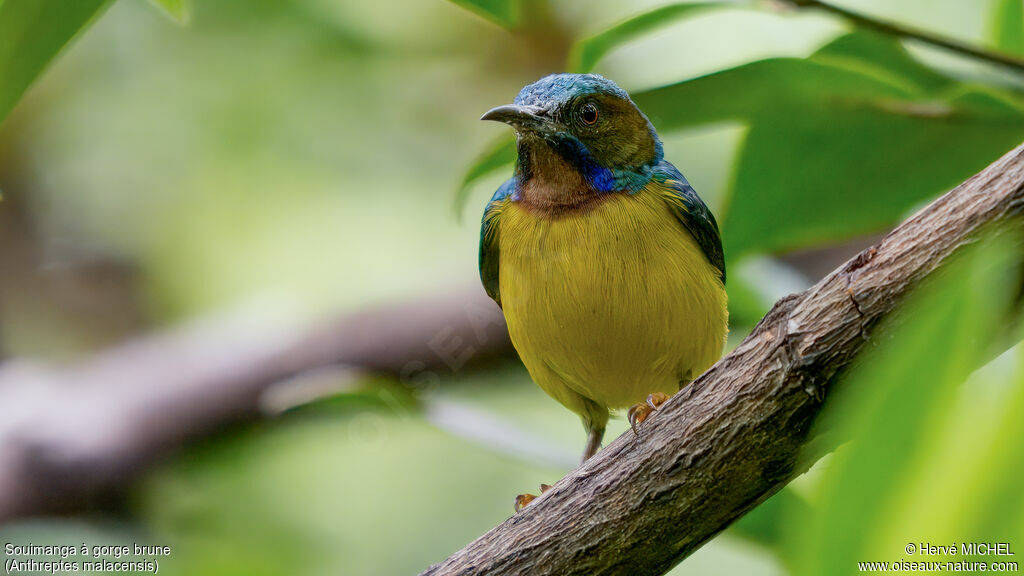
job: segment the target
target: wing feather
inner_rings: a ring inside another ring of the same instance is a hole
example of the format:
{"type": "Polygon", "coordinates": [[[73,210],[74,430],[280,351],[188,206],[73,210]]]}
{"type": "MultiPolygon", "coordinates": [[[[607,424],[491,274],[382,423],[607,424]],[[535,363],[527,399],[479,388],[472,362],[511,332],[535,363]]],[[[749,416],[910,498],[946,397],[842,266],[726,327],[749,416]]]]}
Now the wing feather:
{"type": "Polygon", "coordinates": [[[712,265],[720,271],[723,285],[726,279],[726,271],[721,238],[716,220],[707,206],[677,168],[667,161],[662,161],[655,170],[654,181],[660,185],[659,189],[673,213],[685,229],[689,231],[703,251],[712,265]]]}
{"type": "Polygon", "coordinates": [[[500,218],[502,211],[511,200],[515,189],[515,178],[511,178],[499,187],[486,206],[482,219],[481,226],[479,257],[479,271],[481,280],[487,294],[501,307],[499,284],[499,263],[500,259],[499,246],[500,218]]]}

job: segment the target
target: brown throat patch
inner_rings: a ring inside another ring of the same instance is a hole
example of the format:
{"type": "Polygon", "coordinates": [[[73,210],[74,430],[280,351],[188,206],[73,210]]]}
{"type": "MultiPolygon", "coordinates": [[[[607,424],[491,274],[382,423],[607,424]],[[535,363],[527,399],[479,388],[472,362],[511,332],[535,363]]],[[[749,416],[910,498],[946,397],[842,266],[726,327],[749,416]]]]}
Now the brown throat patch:
{"type": "Polygon", "coordinates": [[[557,218],[592,210],[610,198],[611,194],[598,192],[593,189],[578,170],[567,163],[560,157],[554,154],[534,155],[531,161],[534,168],[532,177],[523,184],[520,190],[519,204],[531,214],[549,218],[557,218]]]}
{"type": "Polygon", "coordinates": [[[555,197],[545,194],[531,194],[527,192],[528,186],[524,186],[518,204],[528,212],[534,215],[554,219],[571,215],[589,212],[611,198],[612,193],[600,193],[589,190],[585,193],[564,196],[560,195],[555,197]]]}

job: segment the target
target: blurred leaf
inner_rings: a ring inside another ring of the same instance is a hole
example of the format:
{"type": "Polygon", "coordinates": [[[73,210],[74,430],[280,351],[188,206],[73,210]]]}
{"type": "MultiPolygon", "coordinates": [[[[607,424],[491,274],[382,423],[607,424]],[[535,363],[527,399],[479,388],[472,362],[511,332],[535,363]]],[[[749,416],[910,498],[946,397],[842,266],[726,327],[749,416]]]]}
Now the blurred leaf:
{"type": "Polygon", "coordinates": [[[772,303],[765,300],[746,279],[735,275],[731,271],[726,287],[728,295],[729,323],[732,328],[747,326],[753,326],[770,308],[772,303]]]}
{"type": "Polygon", "coordinates": [[[726,252],[735,255],[751,251],[790,249],[828,241],[837,241],[887,228],[900,219],[913,205],[951,188],[1021,142],[1024,137],[1024,119],[1018,114],[983,114],[944,103],[901,101],[876,101],[877,109],[867,102],[851,103],[845,110],[822,101],[784,106],[758,120],[751,128],[740,156],[731,204],[722,224],[726,252]],[[779,140],[782,132],[791,133],[785,141],[779,140]]]}
{"type": "Polygon", "coordinates": [[[978,491],[980,495],[976,517],[968,526],[971,533],[984,537],[1003,539],[1016,535],[1015,543],[1024,537],[1024,493],[1021,489],[1020,480],[1024,475],[1024,369],[1018,366],[1018,377],[1015,383],[1016,391],[995,437],[995,441],[988,444],[988,452],[980,468],[985,471],[984,483],[978,491]]]}
{"type": "Polygon", "coordinates": [[[450,0],[454,3],[468,10],[473,12],[494,23],[506,28],[513,28],[518,24],[520,9],[519,0],[450,0]]]}
{"type": "Polygon", "coordinates": [[[781,553],[781,546],[784,540],[785,533],[783,529],[785,521],[793,514],[806,514],[810,512],[809,506],[805,499],[788,487],[783,489],[758,506],[751,512],[743,516],[728,529],[729,534],[760,545],[774,552],[781,553]]]}
{"type": "Polygon", "coordinates": [[[571,49],[568,66],[569,71],[581,73],[590,72],[596,64],[606,53],[619,46],[654,30],[708,9],[729,7],[731,3],[719,2],[694,2],[673,4],[662,6],[630,18],[602,32],[577,41],[571,49]]]}
{"type": "Polygon", "coordinates": [[[461,216],[467,200],[475,183],[501,168],[511,165],[515,161],[516,155],[515,139],[506,135],[495,141],[485,149],[483,153],[476,159],[467,172],[460,187],[455,194],[453,201],[453,206],[457,216],[461,216]]]}
{"type": "Polygon", "coordinates": [[[990,26],[992,40],[995,48],[1003,52],[1020,55],[1024,54],[1024,0],[997,0],[992,15],[990,26]]]}
{"type": "Polygon", "coordinates": [[[837,40],[809,59],[772,58],[634,95],[634,99],[660,130],[678,129],[727,120],[744,120],[750,128],[738,157],[733,188],[722,222],[725,251],[732,260],[749,252],[786,250],[823,242],[834,242],[887,228],[918,202],[952,187],[1024,139],[1024,116],[1014,94],[951,83],[910,58],[895,40],[856,33],[837,40]]]}
{"type": "Polygon", "coordinates": [[[176,22],[180,24],[187,22],[188,18],[189,8],[187,0],[149,0],[155,5],[159,7],[162,11],[176,22]]]}
{"type": "Polygon", "coordinates": [[[867,74],[885,76],[887,81],[927,90],[936,90],[950,87],[954,82],[948,77],[914,59],[901,42],[893,38],[865,30],[843,35],[831,41],[809,57],[813,60],[848,67],[867,74]]]}
{"type": "MultiPolygon", "coordinates": [[[[985,356],[985,352],[1006,312],[1015,280],[1006,245],[992,243],[954,263],[940,280],[914,296],[883,338],[874,338],[881,346],[860,360],[854,372],[830,400],[822,423],[841,438],[852,438],[852,442],[837,454],[826,469],[820,501],[815,513],[788,523],[795,528],[790,542],[796,563],[794,574],[851,574],[857,572],[857,561],[881,560],[872,553],[889,554],[892,560],[904,557],[904,544],[925,536],[919,532],[888,534],[895,542],[875,540],[897,518],[905,496],[919,489],[914,473],[929,458],[945,447],[932,444],[940,437],[932,431],[949,419],[961,384],[985,356]]],[[[926,505],[935,508],[937,504],[929,500],[926,505]]]]}
{"type": "Polygon", "coordinates": [[[59,0],[6,0],[0,4],[0,124],[31,84],[68,42],[102,12],[110,0],[77,0],[70,2],[59,0]]]}

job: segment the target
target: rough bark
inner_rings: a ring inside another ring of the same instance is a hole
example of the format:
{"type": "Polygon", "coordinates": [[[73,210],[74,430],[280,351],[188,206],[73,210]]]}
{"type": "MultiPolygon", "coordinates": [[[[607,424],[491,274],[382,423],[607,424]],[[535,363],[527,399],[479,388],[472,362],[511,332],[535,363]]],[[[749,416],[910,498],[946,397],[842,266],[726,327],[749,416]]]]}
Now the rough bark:
{"type": "Polygon", "coordinates": [[[899,309],[910,290],[937,271],[959,248],[975,240],[984,226],[1010,222],[1017,227],[1024,202],[1024,144],[933,203],[803,293],[782,299],[734,351],[671,399],[643,426],[639,439],[625,433],[523,510],[442,562],[427,569],[423,575],[633,575],[662,574],[801,472],[801,450],[810,439],[813,422],[835,382],[862,350],[878,323],[899,309]]]}

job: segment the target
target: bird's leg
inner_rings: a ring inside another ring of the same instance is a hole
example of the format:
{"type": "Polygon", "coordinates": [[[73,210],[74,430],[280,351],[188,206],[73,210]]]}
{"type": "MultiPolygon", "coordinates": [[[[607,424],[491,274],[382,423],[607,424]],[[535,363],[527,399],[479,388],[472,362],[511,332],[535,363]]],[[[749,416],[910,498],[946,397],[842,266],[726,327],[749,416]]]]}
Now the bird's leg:
{"type": "MultiPolygon", "coordinates": [[[[602,441],[609,415],[608,409],[588,399],[579,397],[582,422],[588,435],[581,463],[586,461],[600,450],[602,441]]],[[[517,513],[531,503],[537,496],[530,494],[520,494],[515,497],[515,509],[517,513]]],[[[541,483],[540,488],[541,494],[545,493],[551,486],[541,483]]]]}
{"type": "Polygon", "coordinates": [[[669,399],[668,395],[660,392],[656,392],[647,396],[646,401],[633,406],[627,411],[627,416],[634,434],[638,436],[637,425],[644,421],[665,402],[669,399]]]}
{"type": "MultiPolygon", "coordinates": [[[[583,463],[595,454],[600,449],[605,429],[604,427],[589,426],[588,431],[588,437],[581,463],[583,463]]],[[[538,496],[531,494],[519,494],[515,498],[515,511],[519,512],[533,501],[538,496]]],[[[552,486],[545,484],[540,484],[540,494],[546,493],[552,486]]]]}
{"type": "MultiPolygon", "coordinates": [[[[514,506],[517,513],[531,503],[537,496],[530,494],[520,494],[515,497],[514,506]]],[[[549,490],[552,486],[545,484],[540,484],[540,493],[542,494],[549,490]]]]}
{"type": "Polygon", "coordinates": [[[584,452],[581,460],[581,464],[586,461],[595,454],[601,447],[603,436],[605,431],[604,427],[591,427],[588,432],[588,437],[584,452]]]}

